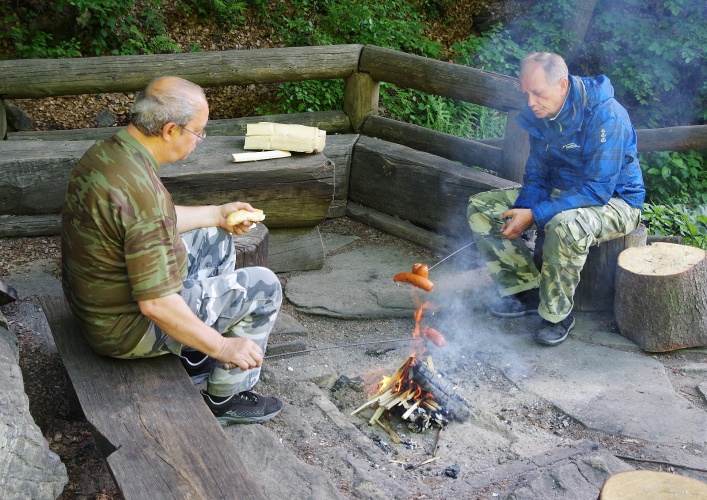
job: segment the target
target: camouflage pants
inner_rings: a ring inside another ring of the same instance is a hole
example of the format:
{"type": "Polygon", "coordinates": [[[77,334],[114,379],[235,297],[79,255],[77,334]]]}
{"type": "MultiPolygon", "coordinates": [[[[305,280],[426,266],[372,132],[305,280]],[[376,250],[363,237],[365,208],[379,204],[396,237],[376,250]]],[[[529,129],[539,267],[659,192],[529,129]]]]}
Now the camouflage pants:
{"type": "MultiPolygon", "coordinates": [[[[580,278],[580,272],[585,263],[590,247],[631,232],[640,223],[640,210],[632,207],[619,198],[611,198],[607,205],[586,207],[564,211],[552,218],[545,226],[545,242],[543,248],[543,263],[540,271],[535,267],[531,253],[521,238],[510,240],[493,236],[478,240],[476,246],[484,259],[501,296],[505,296],[536,288],[540,288],[540,305],[538,311],[543,318],[554,323],[559,322],[570,314],[574,305],[573,297],[580,278]]],[[[467,213],[467,219],[475,238],[498,234],[504,222],[500,214],[512,207],[520,191],[515,188],[494,190],[480,193],[470,198],[467,213]]],[[[555,191],[552,196],[557,196],[560,191],[555,191]]]]}
{"type": "MultiPolygon", "coordinates": [[[[262,267],[249,267],[235,270],[236,255],[231,233],[219,228],[212,227],[186,232],[181,235],[188,254],[188,275],[180,295],[200,319],[226,337],[238,337],[251,339],[265,351],[269,335],[278,314],[282,301],[282,289],[277,276],[269,269],[262,267]]],[[[226,397],[252,388],[259,379],[260,367],[244,371],[239,368],[224,370],[218,362],[209,375],[207,392],[213,395],[226,397]]],[[[179,354],[185,348],[153,324],[136,348],[120,358],[150,357],[168,353],[179,354]]]]}

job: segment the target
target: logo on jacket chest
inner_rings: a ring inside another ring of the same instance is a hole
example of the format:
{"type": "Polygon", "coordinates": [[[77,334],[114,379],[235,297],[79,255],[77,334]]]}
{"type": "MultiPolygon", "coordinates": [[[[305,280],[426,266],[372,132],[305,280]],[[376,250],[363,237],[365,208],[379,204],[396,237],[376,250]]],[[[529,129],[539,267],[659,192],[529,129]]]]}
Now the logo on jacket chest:
{"type": "Polygon", "coordinates": [[[579,149],[580,147],[579,145],[573,142],[572,142],[562,146],[562,149],[567,150],[575,149],[579,149]]]}

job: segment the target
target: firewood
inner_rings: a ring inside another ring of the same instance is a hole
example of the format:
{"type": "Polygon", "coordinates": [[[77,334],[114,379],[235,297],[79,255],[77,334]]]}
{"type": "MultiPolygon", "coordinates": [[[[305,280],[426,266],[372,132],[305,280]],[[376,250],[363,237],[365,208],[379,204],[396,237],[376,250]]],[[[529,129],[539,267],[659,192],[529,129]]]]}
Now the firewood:
{"type": "Polygon", "coordinates": [[[262,160],[279,158],[290,157],[291,153],[289,151],[275,150],[270,151],[263,151],[248,153],[236,153],[232,154],[233,162],[244,162],[262,160]]]}
{"type": "Polygon", "coordinates": [[[369,421],[369,425],[373,425],[376,421],[377,422],[380,417],[386,409],[385,407],[380,406],[375,412],[374,414],[369,421]]]}
{"type": "Polygon", "coordinates": [[[385,420],[379,419],[375,421],[390,435],[392,441],[396,444],[402,443],[402,441],[398,434],[391,428],[389,423],[385,420]]]}
{"type": "Polygon", "coordinates": [[[320,152],[324,149],[326,140],[326,132],[315,127],[301,125],[264,122],[254,124],[247,124],[244,149],[273,150],[280,150],[310,153],[315,152],[320,152]]]}

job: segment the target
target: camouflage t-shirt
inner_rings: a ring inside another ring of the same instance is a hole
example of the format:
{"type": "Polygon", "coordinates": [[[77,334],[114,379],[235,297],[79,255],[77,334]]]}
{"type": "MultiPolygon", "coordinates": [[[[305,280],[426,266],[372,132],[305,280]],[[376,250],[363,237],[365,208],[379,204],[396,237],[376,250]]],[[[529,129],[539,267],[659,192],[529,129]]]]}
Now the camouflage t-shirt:
{"type": "Polygon", "coordinates": [[[170,195],[157,175],[159,165],[152,155],[123,129],[113,137],[96,143],[85,153],[71,174],[62,216],[62,270],[64,291],[88,341],[97,353],[114,356],[127,353],[139,342],[149,327],[150,321],[141,314],[136,301],[163,297],[181,291],[187,271],[186,253],[176,227],[176,212],[170,195]]]}

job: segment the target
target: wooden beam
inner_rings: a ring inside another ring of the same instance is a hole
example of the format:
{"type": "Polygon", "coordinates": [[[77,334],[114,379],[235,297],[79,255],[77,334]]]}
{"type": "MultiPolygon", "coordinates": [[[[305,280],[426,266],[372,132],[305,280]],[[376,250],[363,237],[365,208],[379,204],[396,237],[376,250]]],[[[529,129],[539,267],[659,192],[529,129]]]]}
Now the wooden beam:
{"type": "Polygon", "coordinates": [[[7,99],[30,98],[115,92],[129,92],[142,90],[155,75],[172,75],[181,77],[205,87],[289,82],[318,79],[346,78],[357,70],[361,45],[330,45],[301,47],[163,54],[94,57],[57,59],[28,59],[0,61],[0,97],[7,99]]]}
{"type": "MultiPolygon", "coordinates": [[[[218,204],[230,201],[246,201],[266,212],[268,228],[291,227],[311,227],[325,220],[334,195],[335,181],[333,164],[323,154],[296,154],[289,158],[246,163],[232,163],[232,153],[243,152],[243,138],[213,137],[203,143],[185,160],[161,166],[159,173],[176,204],[191,205],[218,204]]],[[[62,212],[70,171],[93,141],[57,142],[3,141],[0,145],[0,215],[42,215],[62,212]]]]}
{"type": "Polygon", "coordinates": [[[369,116],[363,126],[362,133],[369,136],[385,140],[461,163],[468,166],[474,166],[497,172],[503,170],[502,149],[476,141],[461,138],[416,125],[408,124],[395,120],[378,116],[369,116]]]}
{"type": "MultiPolygon", "coordinates": [[[[465,244],[460,240],[442,236],[434,232],[423,229],[405,220],[382,213],[378,211],[350,201],[347,206],[346,215],[353,219],[372,227],[383,231],[388,234],[399,237],[431,249],[442,252],[451,252],[456,250],[465,244]]],[[[469,249],[472,252],[476,249],[469,249]]]]}
{"type": "Polygon", "coordinates": [[[660,151],[672,151],[703,150],[707,149],[707,125],[696,125],[694,126],[683,126],[653,129],[641,129],[636,131],[637,135],[637,144],[639,152],[660,151]]]}
{"type": "Polygon", "coordinates": [[[518,125],[515,119],[520,113],[516,110],[511,110],[508,114],[503,141],[503,149],[502,154],[503,162],[503,166],[499,173],[505,178],[522,184],[525,170],[525,166],[529,155],[529,137],[527,132],[518,125]]]}
{"type": "Polygon", "coordinates": [[[517,79],[469,67],[400,52],[393,50],[367,45],[362,49],[359,67],[359,71],[369,73],[373,80],[392,83],[401,87],[417,89],[429,93],[474,103],[499,110],[520,109],[525,105],[525,100],[519,90],[517,79]]]}
{"type": "Polygon", "coordinates": [[[354,149],[350,175],[349,200],[391,216],[398,217],[424,229],[451,236],[457,235],[468,227],[466,212],[469,197],[479,192],[495,188],[518,187],[518,184],[428,153],[423,153],[404,146],[365,136],[361,136],[354,149]]]}
{"type": "MultiPolygon", "coordinates": [[[[226,498],[261,499],[265,498],[248,469],[195,388],[176,356],[166,355],[146,359],[124,360],[100,356],[93,352],[81,334],[63,295],[39,297],[58,350],[85,415],[92,428],[97,447],[105,457],[109,468],[123,497],[127,499],[160,498],[226,498]]],[[[256,450],[241,450],[245,455],[256,450]]]]}

